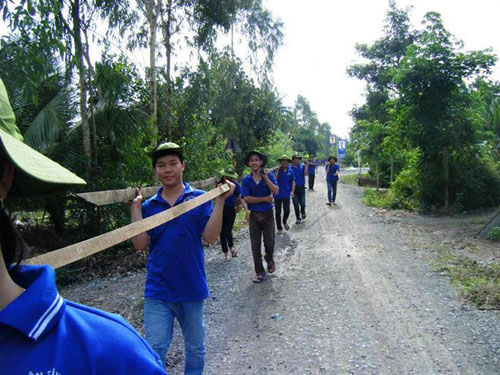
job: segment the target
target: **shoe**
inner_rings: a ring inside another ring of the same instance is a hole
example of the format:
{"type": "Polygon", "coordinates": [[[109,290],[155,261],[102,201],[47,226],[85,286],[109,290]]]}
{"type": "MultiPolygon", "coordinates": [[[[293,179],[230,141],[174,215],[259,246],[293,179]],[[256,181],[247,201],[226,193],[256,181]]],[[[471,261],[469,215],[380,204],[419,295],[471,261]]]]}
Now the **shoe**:
{"type": "Polygon", "coordinates": [[[273,261],[269,264],[268,265],[268,272],[271,274],[275,272],[276,268],[275,262],[273,261]]]}
{"type": "Polygon", "coordinates": [[[229,261],[230,259],[229,255],[227,252],[222,254],[224,254],[224,259],[225,261],[229,261]]]}
{"type": "Polygon", "coordinates": [[[302,214],[302,220],[305,220],[306,218],[306,214],[304,214],[306,213],[302,214]]]}
{"type": "Polygon", "coordinates": [[[295,223],[295,224],[299,225],[297,224],[301,224],[301,219],[297,219],[295,223]]]}
{"type": "Polygon", "coordinates": [[[330,202],[328,202],[325,204],[331,206],[333,204],[330,202]]]}
{"type": "Polygon", "coordinates": [[[283,232],[283,230],[282,229],[278,229],[277,232],[277,234],[282,234],[283,232]]]}
{"type": "Polygon", "coordinates": [[[252,280],[254,284],[255,283],[260,283],[264,281],[265,279],[265,275],[259,275],[254,279],[252,280]]]}
{"type": "Polygon", "coordinates": [[[236,250],[233,246],[230,251],[231,251],[231,256],[233,257],[237,257],[238,255],[236,250]]]}
{"type": "Polygon", "coordinates": [[[290,228],[290,226],[289,225],[285,223],[284,226],[285,230],[287,230],[287,232],[290,228]]]}
{"type": "Polygon", "coordinates": [[[332,202],[332,205],[336,205],[336,203],[334,202],[332,202]]]}

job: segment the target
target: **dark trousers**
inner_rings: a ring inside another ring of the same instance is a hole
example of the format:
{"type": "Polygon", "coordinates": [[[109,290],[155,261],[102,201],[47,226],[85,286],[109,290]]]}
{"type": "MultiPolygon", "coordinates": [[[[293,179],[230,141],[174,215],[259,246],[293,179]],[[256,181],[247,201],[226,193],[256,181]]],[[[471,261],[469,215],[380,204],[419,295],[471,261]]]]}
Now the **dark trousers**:
{"type": "Polygon", "coordinates": [[[233,247],[233,238],[232,231],[234,224],[236,215],[236,211],[235,207],[224,207],[223,212],[222,227],[220,235],[220,240],[223,253],[227,253],[229,249],[233,247]]]}
{"type": "Polygon", "coordinates": [[[290,200],[291,199],[288,198],[284,199],[276,199],[274,200],[275,204],[276,218],[276,225],[278,230],[282,230],[282,222],[284,226],[285,225],[289,216],[290,212],[290,200]],[[283,206],[283,220],[281,223],[281,212],[283,206]]]}
{"type": "Polygon", "coordinates": [[[305,215],[305,186],[296,186],[295,189],[294,194],[293,203],[296,219],[300,220],[301,218],[300,214],[305,215]],[[300,210],[299,208],[300,205],[300,210]]]}
{"type": "Polygon", "coordinates": [[[327,191],[328,201],[331,203],[335,202],[336,198],[337,190],[337,181],[327,181],[327,191]]]}
{"type": "Polygon", "coordinates": [[[263,236],[265,252],[264,258],[268,265],[274,264],[273,256],[275,241],[275,230],[273,210],[272,209],[264,212],[257,212],[253,211],[250,213],[249,228],[251,244],[255,270],[257,275],[264,275],[265,272],[262,260],[261,246],[262,238],[263,236]]]}
{"type": "Polygon", "coordinates": [[[315,175],[308,175],[308,181],[309,189],[312,190],[313,190],[314,186],[315,179],[315,175]]]}

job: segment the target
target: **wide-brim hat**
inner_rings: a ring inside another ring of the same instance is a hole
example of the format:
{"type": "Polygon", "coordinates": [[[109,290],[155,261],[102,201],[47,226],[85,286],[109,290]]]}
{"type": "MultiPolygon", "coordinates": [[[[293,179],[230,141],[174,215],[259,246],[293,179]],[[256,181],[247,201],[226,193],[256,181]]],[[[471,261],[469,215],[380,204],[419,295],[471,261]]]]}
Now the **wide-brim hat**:
{"type": "Polygon", "coordinates": [[[262,166],[263,167],[266,165],[267,161],[267,156],[259,151],[253,150],[254,151],[250,151],[246,156],[244,160],[244,164],[248,166],[249,166],[249,160],[252,155],[257,155],[263,161],[262,166]]]}
{"type": "Polygon", "coordinates": [[[56,162],[43,155],[23,142],[23,138],[20,133],[18,128],[15,123],[15,117],[9,102],[6,90],[3,83],[0,78],[0,150],[5,156],[15,167],[15,171],[13,185],[9,192],[9,197],[14,196],[26,197],[51,194],[55,192],[66,190],[71,186],[80,185],[86,185],[85,181],[73,173],[56,162]]]}
{"type": "Polygon", "coordinates": [[[280,162],[283,160],[287,160],[288,162],[292,162],[292,159],[285,154],[283,155],[279,158],[278,157],[277,161],[280,162]]]}
{"type": "Polygon", "coordinates": [[[220,171],[219,172],[219,177],[224,177],[222,176],[230,177],[236,179],[238,178],[238,175],[234,169],[234,167],[232,166],[227,166],[226,168],[220,171]]]}
{"type": "Polygon", "coordinates": [[[159,146],[153,147],[154,146],[149,146],[145,148],[145,151],[149,157],[153,158],[157,153],[168,151],[178,155],[182,158],[183,156],[183,147],[173,142],[163,142],[158,145],[159,146]]]}
{"type": "Polygon", "coordinates": [[[302,156],[297,152],[295,152],[292,156],[292,160],[295,158],[302,159],[302,156]]]}

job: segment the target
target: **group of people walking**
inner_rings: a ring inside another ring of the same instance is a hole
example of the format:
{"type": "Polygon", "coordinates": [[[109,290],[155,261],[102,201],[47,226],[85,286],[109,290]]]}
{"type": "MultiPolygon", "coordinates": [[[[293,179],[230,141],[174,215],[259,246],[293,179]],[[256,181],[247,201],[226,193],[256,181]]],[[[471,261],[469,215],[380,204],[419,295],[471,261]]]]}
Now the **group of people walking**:
{"type": "MultiPolygon", "coordinates": [[[[264,282],[267,273],[276,272],[276,263],[274,259],[275,231],[289,230],[290,200],[293,201],[297,226],[306,218],[306,176],[309,176],[309,191],[313,190],[316,167],[307,160],[304,164],[300,155],[279,158],[280,166],[276,171],[265,171],[267,156],[257,151],[249,152],[244,161],[251,171],[239,184],[233,167],[222,170],[219,183],[228,183],[230,191],[170,221],[133,238],[133,245],[139,251],[149,250],[144,295],[144,322],[145,340],[121,317],[67,301],[59,295],[55,285],[55,272],[50,266],[30,266],[21,264],[27,248],[2,205],[12,185],[15,193],[25,197],[31,194],[49,193],[76,185],[84,185],[85,181],[26,145],[21,136],[3,84],[0,79],[0,359],[3,371],[9,374],[165,374],[165,358],[172,339],[175,319],[180,323],[185,343],[185,375],[203,374],[205,361],[204,301],[210,296],[206,277],[203,241],[214,243],[219,237],[225,259],[238,256],[232,235],[237,203],[247,212],[255,274],[254,283],[264,282]],[[262,238],[265,251],[262,259],[262,238]]],[[[153,197],[144,200],[138,188],[130,209],[132,222],[144,219],[201,195],[204,191],[193,188],[182,179],[185,166],[183,148],[173,142],[166,142],[146,150],[161,186],[153,197]]],[[[334,203],[339,168],[332,159],[326,168],[328,185],[328,203],[334,203]]]]}

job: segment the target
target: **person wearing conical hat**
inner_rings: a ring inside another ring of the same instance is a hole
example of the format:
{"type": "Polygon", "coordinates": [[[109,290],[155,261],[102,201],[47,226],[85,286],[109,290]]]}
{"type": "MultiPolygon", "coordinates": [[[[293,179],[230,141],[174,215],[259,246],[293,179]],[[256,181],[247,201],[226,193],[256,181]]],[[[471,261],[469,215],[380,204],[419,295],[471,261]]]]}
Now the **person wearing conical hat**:
{"type": "Polygon", "coordinates": [[[28,249],[3,206],[13,199],[53,194],[77,185],[85,185],[85,181],[65,168],[26,145],[15,123],[15,116],[9,103],[4,84],[0,78],[0,198],[2,205],[0,212],[0,363],[2,374],[70,374],[77,375],[100,374],[158,374],[166,374],[159,358],[143,338],[120,316],[68,301],[61,297],[57,290],[54,270],[48,266],[22,265],[22,261],[28,249]]]}
{"type": "Polygon", "coordinates": [[[295,185],[293,201],[294,208],[296,219],[295,224],[300,224],[302,220],[306,219],[306,202],[305,181],[305,177],[308,176],[308,171],[309,163],[307,162],[306,164],[302,163],[302,157],[296,152],[292,157],[292,164],[291,168],[294,173],[295,177],[295,185]]]}
{"type": "Polygon", "coordinates": [[[278,235],[283,233],[283,226],[287,232],[290,228],[287,222],[290,212],[290,198],[293,198],[293,193],[295,186],[295,177],[293,172],[289,166],[292,160],[286,155],[283,155],[282,157],[276,160],[280,163],[280,167],[275,172],[275,179],[278,181],[279,193],[274,195],[277,231],[278,235]],[[281,222],[281,213],[283,207],[283,218],[281,222]]]}
{"type": "Polygon", "coordinates": [[[230,181],[235,185],[235,189],[233,195],[225,200],[222,223],[222,227],[220,235],[220,241],[225,260],[229,261],[229,250],[232,257],[237,257],[237,252],[234,246],[234,241],[232,233],[233,228],[236,216],[236,206],[239,202],[247,213],[247,206],[243,199],[241,199],[241,189],[240,185],[237,181],[238,175],[232,165],[225,168],[218,173],[220,178],[219,183],[225,183],[226,181],[230,181]]]}
{"type": "MultiPolygon", "coordinates": [[[[144,297],[144,329],[147,340],[164,362],[171,343],[175,318],[181,326],[185,344],[185,374],[203,374],[205,362],[205,342],[204,301],[210,296],[206,277],[203,239],[212,245],[219,236],[222,225],[222,217],[225,200],[233,195],[235,187],[229,180],[230,190],[215,199],[215,203],[209,201],[182,215],[149,231],[133,237],[132,241],[137,251],[144,251],[149,248],[146,283],[144,297]]],[[[131,218],[132,222],[155,215],[205,193],[203,190],[195,189],[183,181],[183,174],[186,164],[184,160],[183,147],[173,142],[164,142],[155,147],[148,147],[145,151],[152,161],[153,170],[161,185],[156,194],[144,202],[138,188],[131,206],[131,218]]]]}
{"type": "Polygon", "coordinates": [[[275,233],[275,228],[272,202],[273,198],[272,194],[278,194],[279,188],[273,173],[267,173],[264,169],[267,160],[267,156],[257,151],[251,151],[246,156],[244,160],[245,164],[251,169],[251,173],[242,179],[242,197],[246,202],[250,211],[249,220],[249,228],[253,259],[256,276],[253,280],[254,283],[260,283],[264,281],[266,277],[266,273],[263,265],[261,249],[263,237],[265,252],[264,258],[266,260],[268,272],[271,273],[275,272],[276,266],[274,259],[275,233]]]}

